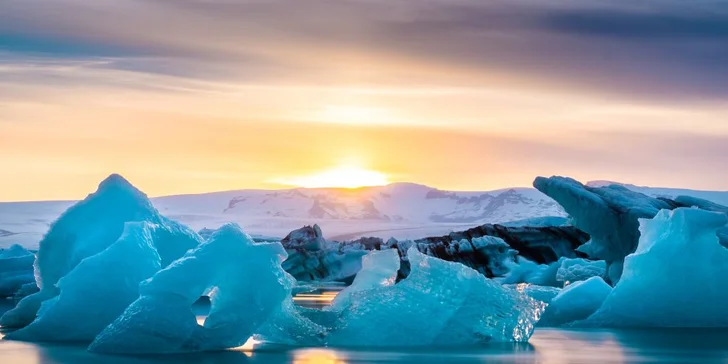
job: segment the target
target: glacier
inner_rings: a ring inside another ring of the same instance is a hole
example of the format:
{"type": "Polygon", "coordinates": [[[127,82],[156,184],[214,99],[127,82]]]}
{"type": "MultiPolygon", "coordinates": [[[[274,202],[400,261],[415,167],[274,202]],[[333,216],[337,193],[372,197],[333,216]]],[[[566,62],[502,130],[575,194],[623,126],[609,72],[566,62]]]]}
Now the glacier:
{"type": "Polygon", "coordinates": [[[280,243],[256,243],[235,224],[227,224],[214,233],[208,240],[144,282],[139,286],[140,296],[119,317],[99,334],[89,348],[91,352],[126,354],[193,352],[232,348],[244,344],[267,319],[281,309],[292,309],[292,305],[285,307],[284,302],[291,300],[291,289],[296,281],[280,267],[287,254],[280,243]],[[206,292],[210,292],[211,309],[203,325],[198,324],[190,306],[206,292]]]}
{"type": "Polygon", "coordinates": [[[728,314],[720,303],[728,301],[728,294],[725,289],[728,284],[728,250],[720,244],[717,232],[728,225],[728,218],[725,214],[693,208],[679,208],[672,211],[662,210],[652,219],[644,219],[640,221],[641,236],[636,251],[625,259],[623,276],[598,310],[587,319],[578,324],[585,326],[627,327],[728,327],[728,314]]]}
{"type": "Polygon", "coordinates": [[[0,325],[4,327],[24,327],[36,319],[43,303],[56,298],[59,293],[58,282],[85,259],[100,253],[116,242],[123,232],[127,222],[147,222],[158,226],[154,240],[155,248],[159,253],[163,266],[176,259],[186,251],[200,244],[201,239],[195,232],[181,224],[172,221],[159,214],[145,194],[137,189],[121,176],[114,174],[102,181],[96,191],[64,212],[52,225],[39,244],[39,249],[35,263],[35,278],[40,291],[22,299],[14,309],[4,314],[0,319],[0,325]]]}
{"type": "Polygon", "coordinates": [[[29,284],[35,285],[34,267],[35,255],[21,246],[16,244],[7,249],[0,250],[0,298],[9,298],[18,296],[22,287],[29,284]]]}
{"type": "Polygon", "coordinates": [[[422,254],[415,248],[409,248],[407,255],[412,269],[407,278],[394,285],[376,288],[352,295],[352,303],[341,313],[340,325],[327,335],[327,343],[331,346],[395,347],[468,345],[504,341],[527,341],[544,308],[545,304],[513,290],[506,288],[464,265],[445,261],[422,254]]]}

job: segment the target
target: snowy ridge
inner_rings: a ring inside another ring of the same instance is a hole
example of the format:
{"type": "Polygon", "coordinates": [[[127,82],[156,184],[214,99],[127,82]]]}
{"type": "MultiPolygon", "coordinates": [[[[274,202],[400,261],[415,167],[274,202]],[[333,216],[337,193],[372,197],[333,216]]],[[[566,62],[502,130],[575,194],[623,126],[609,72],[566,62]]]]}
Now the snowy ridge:
{"type": "MultiPolygon", "coordinates": [[[[198,231],[204,228],[215,229],[228,222],[237,222],[251,234],[280,237],[304,225],[319,224],[327,234],[326,239],[350,240],[365,236],[384,238],[412,239],[446,234],[489,223],[501,223],[547,217],[566,217],[565,212],[555,201],[533,188],[515,188],[490,191],[457,192],[447,191],[412,183],[396,183],[385,186],[347,189],[325,188],[321,189],[245,190],[159,197],[150,200],[161,213],[198,231]]],[[[37,244],[54,220],[75,202],[69,201],[0,203],[0,249],[17,243],[29,249],[37,249],[37,244]]],[[[622,184],[628,188],[652,196],[674,197],[678,195],[694,196],[724,205],[728,205],[728,192],[697,191],[676,189],[641,187],[622,184]]],[[[588,185],[604,185],[613,182],[597,181],[588,185]]]]}

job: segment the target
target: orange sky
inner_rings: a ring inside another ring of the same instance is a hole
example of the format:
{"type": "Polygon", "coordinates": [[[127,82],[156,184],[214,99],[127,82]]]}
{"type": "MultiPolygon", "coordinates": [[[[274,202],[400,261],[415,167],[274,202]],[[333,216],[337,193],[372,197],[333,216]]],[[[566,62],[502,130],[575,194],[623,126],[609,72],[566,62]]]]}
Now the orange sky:
{"type": "MultiPolygon", "coordinates": [[[[633,39],[581,39],[582,33],[562,34],[562,28],[533,31],[518,19],[482,25],[447,21],[443,16],[465,16],[445,2],[434,1],[432,18],[415,3],[394,8],[385,17],[375,2],[357,5],[314,5],[296,12],[265,3],[255,5],[257,22],[242,21],[250,12],[246,5],[150,3],[142,10],[133,2],[87,4],[63,0],[65,5],[13,3],[0,18],[0,201],[83,198],[108,174],[119,172],[151,196],[250,188],[283,188],[334,168],[360,168],[384,175],[386,180],[416,182],[445,189],[480,190],[529,185],[536,175],[568,175],[581,180],[606,179],[645,185],[728,190],[728,103],[719,71],[680,57],[671,46],[699,47],[710,42],[683,38],[671,43],[652,42],[638,47],[633,39]],[[595,51],[609,50],[613,63],[606,63],[595,51]],[[11,29],[18,39],[1,37],[11,29]],[[504,28],[494,33],[491,26],[504,28]]],[[[493,10],[479,2],[462,1],[488,17],[493,10]]]]}

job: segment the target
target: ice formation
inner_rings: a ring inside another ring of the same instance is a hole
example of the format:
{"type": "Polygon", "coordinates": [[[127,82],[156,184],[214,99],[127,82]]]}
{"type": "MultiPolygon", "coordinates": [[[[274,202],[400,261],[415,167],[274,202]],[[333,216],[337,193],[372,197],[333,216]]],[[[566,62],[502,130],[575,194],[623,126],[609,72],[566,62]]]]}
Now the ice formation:
{"type": "Polygon", "coordinates": [[[516,290],[536,300],[549,304],[553,298],[554,298],[561,292],[561,288],[546,286],[540,286],[531,284],[523,283],[518,284],[510,284],[504,285],[505,287],[516,290]]]}
{"type": "Polygon", "coordinates": [[[409,248],[408,259],[411,265],[411,272],[408,277],[397,284],[352,294],[352,304],[343,311],[340,318],[341,324],[327,336],[327,343],[332,346],[360,346],[371,347],[394,346],[437,346],[464,345],[503,341],[527,341],[545,305],[511,289],[506,288],[461,264],[444,261],[424,255],[414,248],[409,248]]]}
{"type": "Polygon", "coordinates": [[[539,326],[560,326],[572,322],[585,319],[598,310],[612,289],[601,277],[593,277],[584,281],[580,281],[569,285],[550,301],[545,311],[542,316],[539,326]]]}
{"type": "Polygon", "coordinates": [[[595,261],[579,258],[573,259],[562,259],[559,267],[556,273],[556,280],[562,284],[567,285],[574,282],[583,281],[593,277],[603,277],[606,273],[606,261],[595,261]]]}
{"type": "Polygon", "coordinates": [[[564,259],[548,264],[538,264],[522,257],[518,257],[516,261],[512,262],[508,265],[509,269],[509,273],[505,276],[501,278],[496,279],[503,284],[514,284],[525,283],[540,286],[560,287],[563,284],[555,279],[558,271],[564,259]]]}
{"type": "Polygon", "coordinates": [[[400,266],[400,258],[397,250],[391,249],[370,252],[362,258],[362,268],[357,274],[352,284],[337,295],[330,307],[333,310],[341,311],[352,304],[352,295],[363,292],[382,287],[387,287],[395,284],[400,266]]]}
{"type": "Polygon", "coordinates": [[[16,293],[26,284],[35,283],[34,271],[33,266],[35,259],[35,255],[19,245],[14,245],[9,248],[0,250],[0,299],[16,296],[16,293]]]}
{"type": "Polygon", "coordinates": [[[624,272],[621,279],[596,313],[580,324],[588,326],[667,327],[728,327],[728,315],[722,303],[728,301],[728,249],[720,245],[716,232],[726,226],[728,218],[725,214],[690,208],[680,208],[673,211],[663,210],[652,219],[641,220],[641,237],[636,251],[625,259],[624,272]]]}
{"type": "Polygon", "coordinates": [[[534,187],[558,202],[570,216],[573,225],[591,235],[591,242],[580,247],[581,251],[587,254],[592,258],[606,261],[608,271],[607,276],[612,282],[618,281],[621,275],[624,258],[635,250],[639,239],[638,219],[654,217],[662,209],[671,209],[677,206],[673,201],[653,198],[637,192],[632,191],[621,185],[613,185],[601,187],[592,187],[586,186],[571,178],[559,177],[544,178],[539,176],[534,182],[534,187]]]}
{"type": "Polygon", "coordinates": [[[102,252],[119,239],[127,222],[146,222],[156,225],[154,241],[155,246],[161,257],[163,265],[176,259],[186,251],[198,245],[201,240],[198,235],[189,229],[160,215],[145,195],[119,175],[111,175],[99,185],[97,191],[67,210],[55,221],[39,244],[39,250],[35,264],[35,277],[40,291],[21,300],[16,308],[8,312],[0,318],[0,325],[7,327],[23,327],[35,320],[42,303],[59,295],[58,281],[77,267],[82,260],[102,252]]]}
{"type": "Polygon", "coordinates": [[[83,260],[69,273],[58,281],[57,286],[60,292],[58,296],[43,302],[37,319],[27,326],[6,335],[8,339],[31,341],[52,341],[91,342],[104,328],[118,317],[139,295],[139,283],[143,280],[149,278],[161,268],[161,261],[153,240],[155,226],[144,223],[127,223],[121,237],[107,249],[100,253],[83,260]]]}
{"type": "Polygon", "coordinates": [[[140,297],[127,308],[123,314],[98,335],[88,350],[104,353],[166,353],[217,350],[240,346],[271,316],[293,307],[284,304],[291,299],[290,293],[295,281],[280,267],[287,254],[280,243],[256,243],[235,224],[229,224],[222,227],[205,242],[140,285],[140,297]],[[210,292],[211,310],[203,325],[198,325],[190,306],[205,292],[210,292]]]}

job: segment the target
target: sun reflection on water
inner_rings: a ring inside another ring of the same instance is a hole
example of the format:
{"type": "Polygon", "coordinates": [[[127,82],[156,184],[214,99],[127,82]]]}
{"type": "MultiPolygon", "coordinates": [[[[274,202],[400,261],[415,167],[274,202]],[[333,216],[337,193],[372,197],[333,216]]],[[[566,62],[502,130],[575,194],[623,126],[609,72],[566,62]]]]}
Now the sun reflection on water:
{"type": "Polygon", "coordinates": [[[293,352],[293,364],[346,364],[347,362],[345,358],[339,353],[333,350],[316,348],[317,349],[306,349],[298,350],[293,352]]]}

